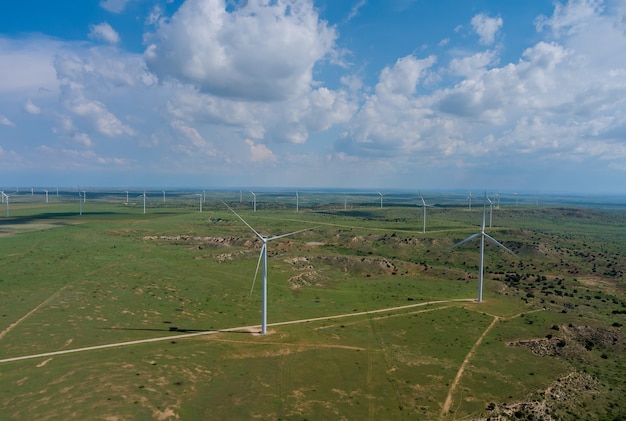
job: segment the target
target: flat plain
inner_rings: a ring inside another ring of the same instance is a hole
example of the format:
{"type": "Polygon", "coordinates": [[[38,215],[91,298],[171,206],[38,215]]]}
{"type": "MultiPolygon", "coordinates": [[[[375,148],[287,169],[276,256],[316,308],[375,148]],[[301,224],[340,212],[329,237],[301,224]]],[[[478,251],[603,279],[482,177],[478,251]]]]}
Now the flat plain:
{"type": "Polygon", "coordinates": [[[492,227],[485,231],[516,253],[514,257],[489,244],[485,248],[485,301],[477,303],[479,239],[453,248],[454,244],[481,229],[483,202],[477,199],[471,210],[464,202],[433,196],[424,233],[422,208],[413,197],[387,197],[383,208],[374,201],[328,194],[302,199],[296,212],[292,196],[276,195],[259,200],[256,212],[236,195],[212,193],[199,212],[197,199],[182,197],[150,200],[145,214],[137,197],[129,203],[106,194],[87,198],[80,216],[77,201],[61,197],[45,203],[26,197],[11,204],[11,215],[0,220],[0,408],[3,419],[94,419],[109,420],[272,419],[421,420],[482,419],[626,419],[626,282],[626,207],[503,203],[492,211],[492,227]],[[268,242],[268,333],[261,336],[261,279],[251,288],[262,242],[220,202],[225,199],[257,232],[269,236],[310,228],[306,232],[268,242]]]}

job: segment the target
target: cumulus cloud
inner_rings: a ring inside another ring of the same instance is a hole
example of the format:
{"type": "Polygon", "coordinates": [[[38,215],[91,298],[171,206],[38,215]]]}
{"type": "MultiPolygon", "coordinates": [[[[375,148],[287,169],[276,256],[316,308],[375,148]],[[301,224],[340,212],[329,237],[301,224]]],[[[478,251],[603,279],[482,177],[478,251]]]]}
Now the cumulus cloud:
{"type": "Polygon", "coordinates": [[[42,37],[31,37],[19,40],[4,38],[0,36],[0,92],[5,93],[28,92],[29,95],[36,94],[39,90],[52,91],[58,90],[58,83],[53,63],[55,54],[59,52],[62,47],[61,42],[42,37]]]}
{"type": "Polygon", "coordinates": [[[83,100],[75,100],[67,104],[68,109],[77,116],[85,118],[98,132],[106,136],[111,137],[126,135],[134,135],[135,133],[132,128],[122,123],[115,115],[110,112],[104,104],[98,101],[82,99],[83,100]]]}
{"type": "Polygon", "coordinates": [[[15,127],[15,123],[14,123],[6,117],[5,116],[0,114],[0,124],[3,125],[11,127],[15,127]]]}
{"type": "Polygon", "coordinates": [[[480,43],[486,45],[490,45],[494,43],[496,35],[502,26],[503,22],[502,18],[498,16],[499,17],[492,18],[484,14],[479,14],[472,17],[471,23],[473,28],[479,36],[480,43]]]}
{"type": "Polygon", "coordinates": [[[256,162],[276,162],[277,158],[271,150],[264,144],[256,143],[250,139],[246,139],[245,142],[249,147],[250,152],[251,156],[251,161],[256,162]]]}
{"type": "Polygon", "coordinates": [[[601,0],[571,0],[564,4],[556,1],[554,11],[552,17],[540,16],[536,19],[535,24],[538,31],[542,31],[544,27],[550,27],[553,33],[557,36],[572,34],[580,31],[591,26],[598,21],[598,16],[604,9],[604,2],[601,0]]]}
{"type": "Polygon", "coordinates": [[[35,115],[36,115],[40,114],[41,110],[38,106],[33,103],[29,97],[25,102],[24,106],[24,110],[30,114],[35,115]]]}
{"type": "Polygon", "coordinates": [[[312,72],[314,65],[332,52],[337,35],[334,29],[321,21],[310,0],[283,0],[272,2],[253,0],[243,3],[237,8],[227,9],[223,0],[187,0],[169,20],[161,20],[145,53],[145,58],[151,70],[163,80],[174,78],[197,86],[204,91],[218,96],[265,101],[285,99],[300,95],[308,91],[313,81],[312,72]]]}
{"type": "Polygon", "coordinates": [[[130,0],[102,0],[99,5],[104,9],[112,13],[118,14],[123,12],[130,0]]]}
{"type": "Polygon", "coordinates": [[[116,44],[120,42],[120,36],[108,23],[104,22],[96,25],[90,25],[90,30],[88,36],[92,39],[106,42],[112,44],[116,44]]]}

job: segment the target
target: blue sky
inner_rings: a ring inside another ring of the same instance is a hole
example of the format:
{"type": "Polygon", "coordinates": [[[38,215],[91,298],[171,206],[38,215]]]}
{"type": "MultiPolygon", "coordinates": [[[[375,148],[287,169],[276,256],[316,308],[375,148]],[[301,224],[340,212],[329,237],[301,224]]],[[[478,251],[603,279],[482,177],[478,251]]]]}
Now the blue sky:
{"type": "Polygon", "coordinates": [[[0,186],[28,186],[261,187],[320,187],[425,190],[448,189],[601,193],[626,194],[626,3],[616,0],[525,1],[389,0],[147,0],[57,1],[32,0],[6,2],[0,15],[0,186]]]}

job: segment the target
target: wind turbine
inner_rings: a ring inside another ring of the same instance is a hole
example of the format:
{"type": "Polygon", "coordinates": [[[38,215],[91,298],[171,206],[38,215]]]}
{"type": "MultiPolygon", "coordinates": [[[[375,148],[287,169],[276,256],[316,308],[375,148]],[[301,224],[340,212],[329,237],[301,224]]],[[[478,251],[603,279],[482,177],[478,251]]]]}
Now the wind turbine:
{"type": "Polygon", "coordinates": [[[146,214],[146,194],[145,189],[143,193],[144,194],[142,194],[136,197],[143,197],[143,214],[146,214]]]}
{"type": "Polygon", "coordinates": [[[44,190],[46,197],[46,203],[49,203],[48,199],[48,195],[49,191],[48,190],[44,190]]]}
{"type": "Polygon", "coordinates": [[[471,210],[472,199],[473,197],[471,192],[470,190],[468,197],[467,195],[466,200],[469,200],[469,210],[471,210]]]}
{"type": "Polygon", "coordinates": [[[165,204],[166,198],[166,194],[165,190],[162,191],[163,195],[163,201],[165,204]]]}
{"type": "Polygon", "coordinates": [[[256,212],[256,194],[254,192],[250,191],[250,192],[253,196],[253,211],[256,212]]]}
{"type": "Polygon", "coordinates": [[[199,196],[199,212],[202,213],[202,209],[203,195],[201,194],[197,194],[195,195],[199,196]]]}
{"type": "Polygon", "coordinates": [[[86,203],[86,191],[83,191],[83,202],[86,203]]]}
{"type": "Polygon", "coordinates": [[[126,195],[126,204],[128,204],[129,199],[128,195],[129,197],[129,191],[125,191],[126,195]]]}
{"type": "Polygon", "coordinates": [[[485,198],[489,203],[490,204],[489,213],[490,220],[489,227],[491,230],[492,226],[492,219],[493,203],[485,193],[485,198]]]}
{"type": "Polygon", "coordinates": [[[78,193],[79,195],[79,216],[80,214],[82,217],[83,205],[84,200],[82,196],[81,198],[81,193],[80,189],[78,193]]]}
{"type": "Polygon", "coordinates": [[[422,201],[423,209],[423,233],[427,232],[426,231],[426,207],[432,207],[432,205],[427,205],[421,193],[419,193],[421,201],[422,201]]]}
{"type": "Polygon", "coordinates": [[[382,210],[383,206],[383,194],[379,192],[378,193],[380,196],[380,207],[382,210]]]}
{"type": "Polygon", "coordinates": [[[9,217],[9,196],[2,191],[1,193],[2,195],[3,201],[5,201],[6,205],[6,217],[9,217]]]}
{"type": "MultiPolygon", "coordinates": [[[[494,244],[508,252],[517,257],[514,252],[513,252],[485,232],[486,208],[486,200],[483,205],[483,214],[481,231],[477,233],[471,235],[465,239],[457,243],[450,248],[456,247],[462,244],[470,241],[475,238],[480,236],[480,253],[479,276],[479,286],[478,297],[477,301],[482,303],[483,287],[484,259],[484,253],[485,239],[489,240],[494,244]]],[[[485,199],[488,200],[488,199],[485,193],[485,199]]]]}
{"type": "Polygon", "coordinates": [[[263,278],[262,291],[262,327],[261,334],[266,334],[267,330],[267,243],[273,240],[292,235],[312,229],[313,228],[309,228],[289,233],[271,237],[265,237],[260,234],[229,206],[225,202],[221,202],[234,214],[262,241],[262,245],[251,290],[251,295],[261,261],[263,261],[263,265],[262,274],[263,278]]]}

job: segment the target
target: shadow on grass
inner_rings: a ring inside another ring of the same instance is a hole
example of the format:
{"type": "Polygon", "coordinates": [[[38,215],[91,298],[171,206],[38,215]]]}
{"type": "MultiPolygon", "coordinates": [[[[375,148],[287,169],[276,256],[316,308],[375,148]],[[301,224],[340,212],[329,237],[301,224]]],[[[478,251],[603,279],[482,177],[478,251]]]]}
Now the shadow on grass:
{"type": "Polygon", "coordinates": [[[167,332],[183,333],[206,332],[216,332],[231,333],[250,334],[255,332],[241,330],[217,329],[190,329],[175,327],[173,326],[165,329],[153,328],[116,328],[112,327],[108,328],[99,328],[105,330],[110,330],[133,331],[144,331],[167,332]]]}

